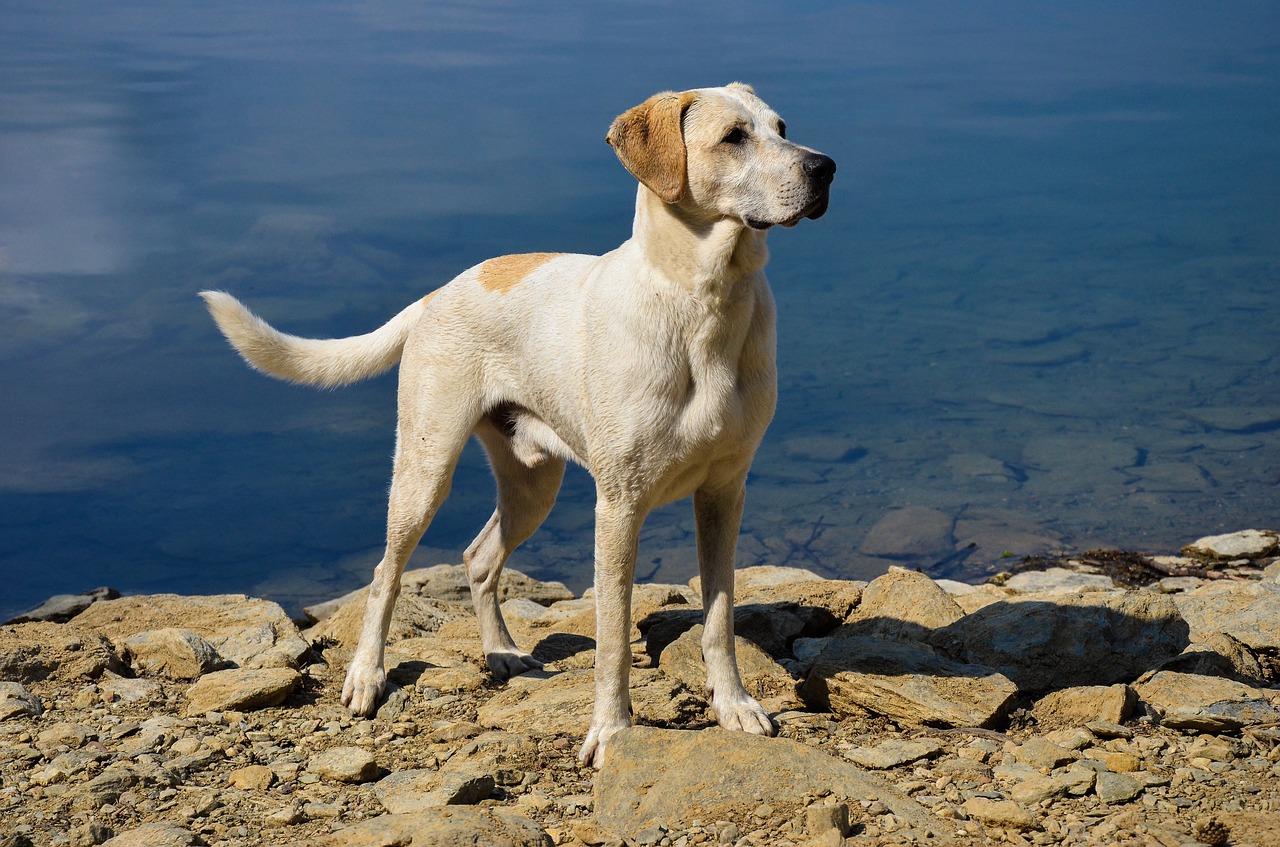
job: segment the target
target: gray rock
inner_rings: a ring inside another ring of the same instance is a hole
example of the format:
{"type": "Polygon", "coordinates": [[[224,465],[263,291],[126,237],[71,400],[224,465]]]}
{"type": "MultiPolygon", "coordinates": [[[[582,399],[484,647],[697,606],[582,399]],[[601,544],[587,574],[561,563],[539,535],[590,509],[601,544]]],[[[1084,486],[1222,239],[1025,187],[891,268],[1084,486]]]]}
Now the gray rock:
{"type": "Polygon", "coordinates": [[[378,782],[375,791],[379,801],[388,812],[395,814],[410,814],[448,805],[473,805],[489,798],[496,786],[495,777],[473,764],[450,771],[414,770],[392,773],[378,782]]]}
{"type": "Polygon", "coordinates": [[[1005,589],[1021,593],[1063,593],[1097,591],[1112,591],[1117,588],[1111,578],[1102,574],[1091,574],[1055,567],[1039,571],[1027,571],[1010,576],[1002,585],[1005,589]]]}
{"type": "Polygon", "coordinates": [[[868,532],[861,545],[861,553],[870,556],[908,560],[920,560],[920,564],[929,564],[951,553],[954,548],[953,532],[955,523],[953,517],[935,509],[917,506],[910,506],[890,512],[878,521],[868,532]]]}
{"type": "Polygon", "coordinates": [[[322,777],[346,783],[360,783],[372,781],[378,777],[379,769],[372,753],[364,748],[351,746],[344,746],[325,750],[312,756],[307,767],[309,771],[322,777]]]}
{"type": "Polygon", "coordinates": [[[140,779],[134,770],[123,764],[115,764],[108,767],[92,779],[67,793],[72,808],[89,811],[96,810],[104,804],[113,803],[124,793],[139,783],[140,779]]]}
{"type": "Polygon", "coordinates": [[[76,625],[99,632],[120,644],[139,633],[169,627],[176,622],[208,641],[222,657],[243,668],[264,668],[297,667],[310,650],[310,646],[278,604],[241,595],[184,596],[163,594],[127,597],[95,603],[75,619],[76,625]]]}
{"type": "Polygon", "coordinates": [[[1096,773],[1095,792],[1101,801],[1109,804],[1129,802],[1142,794],[1144,787],[1142,782],[1126,774],[1104,771],[1096,773]]]}
{"type": "Polygon", "coordinates": [[[277,705],[285,700],[301,680],[300,673],[289,668],[264,668],[247,670],[237,669],[218,671],[204,675],[188,690],[188,715],[198,715],[213,711],[225,711],[231,709],[245,711],[277,705]]]}
{"type": "Polygon", "coordinates": [[[758,805],[762,795],[774,806],[800,803],[805,796],[832,793],[834,802],[877,798],[908,826],[942,831],[944,824],[884,780],[799,742],[726,731],[716,728],[693,732],[634,727],[614,735],[595,783],[595,812],[601,825],[633,840],[645,828],[661,822],[722,819],[733,809],[758,805]]]}
{"type": "Polygon", "coordinates": [[[115,599],[120,596],[119,590],[107,587],[100,587],[80,594],[64,594],[52,596],[36,607],[5,622],[5,625],[32,622],[66,623],[97,601],[115,599]]]}
{"type": "Polygon", "coordinates": [[[31,718],[40,716],[43,712],[43,705],[39,697],[29,691],[23,686],[16,682],[0,682],[0,722],[14,718],[31,718]]]}
{"type": "Polygon", "coordinates": [[[1194,557],[1223,560],[1262,558],[1274,554],[1280,547],[1280,538],[1275,531],[1250,529],[1228,534],[1204,537],[1182,548],[1183,554],[1194,557]]]}
{"type": "Polygon", "coordinates": [[[182,680],[195,679],[203,674],[217,669],[224,664],[215,647],[198,634],[188,629],[178,628],[164,628],[138,633],[126,639],[124,643],[132,657],[131,664],[138,670],[182,680]]]}
{"type": "Polygon", "coordinates": [[[1162,724],[1176,729],[1206,732],[1230,732],[1250,725],[1280,721],[1280,710],[1270,702],[1262,690],[1229,679],[1161,671],[1134,685],[1141,701],[1149,706],[1159,717],[1162,724]]]}
{"type": "Polygon", "coordinates": [[[817,658],[800,692],[806,703],[844,716],[872,712],[912,725],[981,726],[992,723],[1002,716],[1018,690],[1009,679],[988,668],[954,662],[938,654],[927,645],[872,638],[857,637],[833,640],[817,658]]]}
{"type": "Polygon", "coordinates": [[[1094,593],[1090,594],[1027,594],[988,605],[930,636],[930,641],[958,661],[991,667],[1015,682],[1020,690],[1034,692],[1074,686],[1111,684],[1130,680],[1167,658],[1179,654],[1188,643],[1188,627],[1169,596],[1151,593],[1094,593]]]}
{"type": "Polygon", "coordinates": [[[448,806],[407,814],[388,814],[369,819],[319,838],[312,842],[318,847],[389,847],[397,845],[421,847],[554,847],[551,838],[533,821],[513,814],[468,806],[448,806]]]}

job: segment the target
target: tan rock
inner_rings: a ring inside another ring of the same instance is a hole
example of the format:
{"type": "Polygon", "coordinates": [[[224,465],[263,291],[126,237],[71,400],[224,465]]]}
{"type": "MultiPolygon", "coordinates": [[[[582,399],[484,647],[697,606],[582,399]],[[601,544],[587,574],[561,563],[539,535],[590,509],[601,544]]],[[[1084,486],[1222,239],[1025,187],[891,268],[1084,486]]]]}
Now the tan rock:
{"type": "MultiPolygon", "coordinates": [[[[474,616],[462,605],[402,592],[395,604],[386,642],[390,646],[404,640],[426,636],[438,632],[447,624],[454,621],[474,621],[474,616]]],[[[348,651],[353,650],[358,642],[364,614],[366,589],[354,600],[344,605],[317,625],[306,630],[305,636],[312,642],[328,642],[348,651]]],[[[478,625],[475,630],[478,646],[478,625]]]]}
{"type": "Polygon", "coordinates": [[[1232,680],[1168,671],[1160,671],[1134,685],[1138,697],[1158,714],[1163,725],[1178,729],[1211,732],[1234,731],[1248,725],[1280,721],[1280,710],[1270,702],[1264,691],[1232,680]]]}
{"type": "Polygon", "coordinates": [[[259,669],[236,669],[213,672],[202,677],[187,691],[188,700],[187,715],[198,715],[213,711],[239,710],[245,711],[277,705],[285,700],[301,680],[300,673],[289,668],[263,668],[259,669]]]}
{"type": "Polygon", "coordinates": [[[123,641],[131,656],[131,664],[137,670],[181,680],[194,679],[221,666],[223,662],[215,647],[197,633],[185,628],[165,628],[138,633],[123,641]]]}
{"type": "Polygon", "coordinates": [[[846,625],[836,632],[834,636],[870,635],[898,638],[921,639],[927,632],[945,627],[961,619],[965,614],[952,597],[927,576],[914,571],[896,570],[883,575],[870,582],[863,591],[860,604],[846,625]]]}
{"type": "Polygon", "coordinates": [[[95,603],[75,619],[76,625],[98,632],[120,644],[140,633],[170,627],[176,622],[208,641],[222,657],[243,668],[270,668],[298,667],[311,648],[278,604],[241,595],[184,596],[161,594],[127,597],[95,603]]]}
{"type": "Polygon", "coordinates": [[[1098,719],[1121,725],[1128,717],[1136,701],[1135,693],[1124,683],[1108,686],[1079,686],[1052,692],[1037,700],[1033,711],[1039,725],[1043,727],[1055,727],[1074,726],[1098,719]]]}
{"type": "Polygon", "coordinates": [[[477,844],[486,847],[553,847],[553,842],[544,830],[531,820],[504,812],[467,806],[446,806],[409,814],[387,814],[369,819],[319,838],[314,842],[317,847],[387,847],[391,845],[411,845],[415,847],[472,847],[477,844]]]}
{"type": "MultiPolygon", "coordinates": [[[[744,596],[752,591],[795,583],[823,579],[820,575],[807,569],[764,565],[739,568],[734,572],[734,597],[744,596]]],[[[689,588],[699,599],[701,596],[701,577],[695,577],[689,581],[689,588]]]]}
{"type": "Polygon", "coordinates": [[[847,621],[858,607],[867,582],[858,580],[818,579],[764,586],[751,586],[741,595],[735,596],[738,604],[793,602],[803,607],[809,607],[823,610],[830,614],[833,624],[847,621]]]}
{"type": "Polygon", "coordinates": [[[1280,537],[1275,531],[1250,529],[1228,534],[1204,537],[1182,548],[1184,555],[1202,558],[1225,560],[1238,559],[1256,559],[1274,554],[1280,546],[1280,537]]]}
{"type": "MultiPolygon", "coordinates": [[[[780,697],[792,706],[800,706],[800,701],[796,691],[797,681],[770,656],[754,644],[741,637],[735,637],[735,649],[740,674],[746,690],[758,699],[780,697]]],[[[700,644],[705,627],[698,625],[687,631],[663,650],[659,659],[660,669],[679,680],[691,691],[697,692],[705,690],[706,670],[700,644]]]]}
{"type": "Polygon", "coordinates": [[[244,790],[250,790],[263,791],[270,787],[275,780],[275,774],[269,767],[262,765],[251,765],[234,770],[228,777],[227,784],[232,787],[244,790]]]}
{"type": "Polygon", "coordinates": [[[846,716],[872,712],[911,725],[983,726],[997,721],[1004,713],[1018,690],[1009,679],[985,667],[955,663],[941,656],[926,645],[859,637],[832,640],[818,657],[800,691],[806,703],[846,716]]]}
{"type": "Polygon", "coordinates": [[[612,737],[603,767],[595,781],[595,813],[601,825],[631,839],[656,822],[716,820],[736,809],[758,807],[763,790],[772,808],[798,803],[802,797],[831,794],[833,801],[878,799],[908,826],[940,830],[944,825],[930,813],[884,780],[799,742],[727,731],[716,728],[693,732],[634,726],[612,737]]]}
{"type": "Polygon", "coordinates": [[[75,624],[34,622],[0,627],[0,679],[21,683],[28,683],[46,680],[74,680],[97,679],[106,671],[125,673],[126,666],[108,639],[99,633],[84,629],[75,624]]]}
{"type": "Polygon", "coordinates": [[[1039,828],[1039,823],[1033,815],[1013,800],[997,800],[980,797],[973,797],[966,801],[961,808],[967,815],[990,825],[1019,830],[1027,830],[1039,828]]]}
{"type": "Polygon", "coordinates": [[[127,831],[104,842],[102,847],[190,847],[202,844],[202,840],[194,833],[184,828],[168,822],[150,822],[127,831]]]}
{"type": "Polygon", "coordinates": [[[343,746],[328,749],[316,754],[309,760],[307,770],[322,777],[345,783],[359,783],[372,781],[377,778],[379,771],[373,753],[361,747],[343,746]]]}

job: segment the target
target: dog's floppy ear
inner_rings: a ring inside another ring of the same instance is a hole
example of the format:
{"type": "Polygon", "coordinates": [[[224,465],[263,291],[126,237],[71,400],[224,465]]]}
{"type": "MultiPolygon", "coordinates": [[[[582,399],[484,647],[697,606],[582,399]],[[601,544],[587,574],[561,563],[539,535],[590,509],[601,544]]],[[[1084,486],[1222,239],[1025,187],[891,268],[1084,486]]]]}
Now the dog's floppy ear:
{"type": "Polygon", "coordinates": [[[686,154],[682,129],[682,118],[696,97],[694,92],[662,92],[616,117],[606,137],[625,167],[643,184],[668,203],[677,202],[683,197],[686,185],[686,154]]]}

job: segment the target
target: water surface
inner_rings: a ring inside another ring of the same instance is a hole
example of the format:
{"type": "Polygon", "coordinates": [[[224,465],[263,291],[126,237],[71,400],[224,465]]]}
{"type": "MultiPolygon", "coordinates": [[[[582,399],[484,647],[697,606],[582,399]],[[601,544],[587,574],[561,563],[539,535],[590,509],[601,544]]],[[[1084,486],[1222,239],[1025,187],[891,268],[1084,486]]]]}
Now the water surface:
{"type": "MultiPolygon", "coordinates": [[[[108,584],[129,592],[247,592],[298,605],[361,585],[379,556],[394,428],[394,376],[328,393],[293,387],[248,372],[216,333],[195,295],[203,287],[229,290],[291,333],[334,336],[364,332],[476,261],[503,253],[538,250],[604,252],[628,236],[635,185],[602,140],[611,118],[656,90],[748,81],[787,118],[790,134],[840,162],[829,214],[772,236],[770,276],[779,306],[780,407],[752,475],[739,561],[804,566],[829,576],[870,577],[895,562],[974,579],[1021,553],[1105,545],[1165,552],[1208,532],[1280,523],[1280,154],[1280,8],[1269,2],[1027,4],[1008,2],[596,4],[275,2],[98,4],[75,1],[0,8],[0,617],[58,593],[108,584]]],[[[549,522],[513,559],[515,567],[580,588],[590,579],[592,486],[574,471],[549,522]]],[[[454,562],[493,506],[482,454],[471,449],[415,563],[454,562]]],[[[638,571],[646,579],[682,582],[696,571],[688,503],[657,512],[645,528],[638,571]]]]}

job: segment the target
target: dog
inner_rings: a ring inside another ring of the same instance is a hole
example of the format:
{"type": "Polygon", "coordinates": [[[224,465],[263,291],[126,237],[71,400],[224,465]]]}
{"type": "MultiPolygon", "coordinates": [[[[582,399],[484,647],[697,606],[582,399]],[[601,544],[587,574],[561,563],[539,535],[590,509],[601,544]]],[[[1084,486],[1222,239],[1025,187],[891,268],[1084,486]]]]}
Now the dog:
{"type": "Polygon", "coordinates": [[[604,256],[543,253],[503,256],[472,267],[366,335],[330,340],[303,339],[279,332],[223,291],[201,292],[220,330],[251,367],[285,380],[330,388],[378,375],[399,363],[398,424],[384,557],[375,568],[358,641],[340,697],[355,715],[372,715],[385,688],[384,645],[404,565],[448,492],[458,456],[472,434],[484,445],[497,483],[497,509],[463,555],[488,668],[499,681],[542,666],[511,637],[498,606],[498,579],[508,555],[544,521],[557,495],[568,460],[586,467],[596,482],[594,573],[597,628],[594,716],[578,758],[599,768],[611,736],[632,723],[629,693],[631,591],[641,524],[652,508],[692,495],[705,618],[702,646],[711,708],[721,727],[770,736],[777,730],[768,714],[741,684],[733,637],[733,569],[749,465],[776,407],[775,306],[765,275],[767,230],[824,215],[836,166],[831,158],[787,139],[785,123],[746,84],[657,94],[614,119],[605,140],[639,183],[632,236],[604,256]]]}

